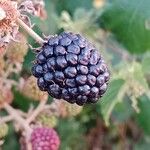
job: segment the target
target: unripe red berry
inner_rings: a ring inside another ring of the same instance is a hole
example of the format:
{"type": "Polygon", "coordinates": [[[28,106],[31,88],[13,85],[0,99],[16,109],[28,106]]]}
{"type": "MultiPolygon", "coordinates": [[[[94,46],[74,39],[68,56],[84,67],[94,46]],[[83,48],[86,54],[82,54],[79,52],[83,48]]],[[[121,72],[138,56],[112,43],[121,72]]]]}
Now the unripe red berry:
{"type": "Polygon", "coordinates": [[[57,150],[59,149],[60,141],[59,137],[57,133],[54,129],[50,128],[43,127],[39,128],[35,128],[32,133],[31,136],[32,150],[57,150]]]}

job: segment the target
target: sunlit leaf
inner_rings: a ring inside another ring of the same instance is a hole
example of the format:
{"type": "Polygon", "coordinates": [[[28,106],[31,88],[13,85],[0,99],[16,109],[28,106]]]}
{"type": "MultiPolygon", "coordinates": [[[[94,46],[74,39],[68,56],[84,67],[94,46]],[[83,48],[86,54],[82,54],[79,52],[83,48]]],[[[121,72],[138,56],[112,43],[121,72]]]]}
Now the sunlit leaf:
{"type": "Polygon", "coordinates": [[[125,99],[121,102],[116,104],[116,105],[113,110],[112,114],[113,118],[115,121],[115,122],[122,123],[126,121],[131,117],[133,113],[133,109],[132,109],[130,101],[127,99],[125,99]]]}
{"type": "Polygon", "coordinates": [[[150,108],[149,110],[150,106],[150,99],[148,97],[144,96],[142,97],[140,97],[139,102],[140,113],[138,114],[137,115],[137,119],[139,126],[143,129],[146,134],[150,134],[150,118],[149,120],[150,114],[150,108]]]}
{"type": "Polygon", "coordinates": [[[142,65],[139,63],[133,63],[133,69],[134,69],[133,73],[133,77],[136,81],[140,83],[140,85],[141,85],[146,89],[148,89],[148,85],[146,80],[142,69],[142,65]]]}
{"type": "Polygon", "coordinates": [[[101,104],[101,110],[104,120],[107,126],[108,124],[109,126],[109,119],[112,111],[115,105],[119,102],[120,102],[120,98],[119,100],[118,97],[117,97],[120,90],[124,83],[124,80],[120,79],[116,80],[115,80],[111,82],[108,90],[104,97],[102,98],[101,102],[100,106],[101,104]]]}
{"type": "Polygon", "coordinates": [[[149,74],[150,74],[150,53],[146,53],[143,58],[142,63],[142,68],[144,72],[144,73],[149,74]]]}

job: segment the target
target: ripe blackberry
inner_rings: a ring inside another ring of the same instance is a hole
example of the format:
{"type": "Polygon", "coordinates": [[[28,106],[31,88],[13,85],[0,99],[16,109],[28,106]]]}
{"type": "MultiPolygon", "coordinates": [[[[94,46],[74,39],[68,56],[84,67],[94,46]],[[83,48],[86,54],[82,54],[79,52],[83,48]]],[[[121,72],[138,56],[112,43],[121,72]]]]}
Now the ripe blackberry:
{"type": "Polygon", "coordinates": [[[93,45],[86,40],[85,38],[78,34],[74,34],[69,32],[64,32],[59,35],[50,38],[47,43],[44,43],[42,47],[40,52],[37,54],[35,63],[32,68],[32,72],[34,76],[38,78],[38,84],[39,88],[43,91],[47,91],[52,97],[59,99],[63,99],[71,103],[77,103],[78,105],[82,105],[86,103],[94,103],[105,93],[109,79],[109,72],[107,66],[104,61],[102,57],[93,45]]]}
{"type": "Polygon", "coordinates": [[[35,128],[32,133],[31,136],[31,138],[32,150],[57,150],[59,149],[60,141],[59,137],[55,130],[51,128],[42,127],[40,128],[35,128]]]}

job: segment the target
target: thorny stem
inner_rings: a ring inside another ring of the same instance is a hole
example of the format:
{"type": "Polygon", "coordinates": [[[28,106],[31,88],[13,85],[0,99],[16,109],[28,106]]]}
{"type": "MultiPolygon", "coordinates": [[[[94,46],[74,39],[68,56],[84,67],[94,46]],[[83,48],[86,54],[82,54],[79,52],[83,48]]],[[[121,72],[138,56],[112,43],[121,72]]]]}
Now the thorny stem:
{"type": "Polygon", "coordinates": [[[32,147],[30,141],[29,143],[29,138],[32,132],[32,130],[29,125],[26,121],[26,120],[21,117],[14,108],[9,105],[10,104],[5,103],[4,108],[9,114],[9,115],[13,117],[13,121],[14,119],[20,126],[24,127],[24,128],[26,132],[26,136],[25,134],[26,138],[27,139],[25,139],[27,144],[26,147],[27,145],[27,150],[32,150],[32,147]]]}
{"type": "Polygon", "coordinates": [[[29,137],[31,134],[32,130],[29,125],[30,124],[32,120],[34,120],[39,113],[43,110],[45,105],[47,101],[48,100],[44,100],[42,101],[41,101],[39,105],[37,107],[33,112],[30,117],[26,120],[22,118],[22,117],[18,111],[16,110],[8,104],[6,103],[5,102],[4,108],[9,114],[10,115],[4,118],[3,117],[1,121],[0,119],[0,122],[7,122],[13,120],[15,120],[19,125],[25,129],[26,133],[26,140],[25,138],[27,145],[26,144],[27,150],[32,150],[32,146],[30,142],[29,141],[29,137]]]}
{"type": "Polygon", "coordinates": [[[0,124],[3,123],[9,122],[13,120],[13,117],[10,115],[8,115],[8,116],[0,118],[0,124]]]}
{"type": "Polygon", "coordinates": [[[46,104],[47,100],[42,100],[40,103],[30,116],[26,121],[29,125],[38,115],[44,108],[45,104],[46,104]]]}
{"type": "Polygon", "coordinates": [[[28,26],[20,19],[18,17],[17,21],[20,26],[32,37],[40,44],[42,45],[45,41],[36,33],[28,26]]]}
{"type": "Polygon", "coordinates": [[[24,112],[18,109],[15,110],[21,115],[21,116],[25,118],[26,116],[27,118],[27,113],[24,112]]]}
{"type": "Polygon", "coordinates": [[[18,124],[19,122],[19,126],[20,124],[27,132],[28,133],[30,134],[32,131],[32,130],[29,125],[26,121],[26,120],[22,118],[16,110],[8,104],[6,103],[5,102],[4,108],[9,114],[9,115],[13,117],[13,121],[14,119],[18,124]]]}
{"type": "MultiPolygon", "coordinates": [[[[6,115],[8,116],[0,117],[0,123],[4,123],[12,121],[14,119],[12,115],[6,115]]],[[[23,117],[27,117],[27,114],[21,111],[21,110],[17,110],[15,111],[23,117]]]]}

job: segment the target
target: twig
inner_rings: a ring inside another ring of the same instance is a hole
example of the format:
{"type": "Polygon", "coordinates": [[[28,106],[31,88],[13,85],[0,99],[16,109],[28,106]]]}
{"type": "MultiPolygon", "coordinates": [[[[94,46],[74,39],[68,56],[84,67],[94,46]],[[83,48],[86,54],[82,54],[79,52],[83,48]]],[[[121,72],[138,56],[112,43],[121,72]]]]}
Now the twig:
{"type": "Polygon", "coordinates": [[[22,118],[18,112],[12,107],[8,104],[6,103],[5,102],[4,108],[9,114],[9,115],[13,117],[13,121],[14,120],[22,127],[23,127],[26,132],[25,131],[26,135],[25,135],[27,142],[28,140],[27,145],[27,150],[32,150],[32,147],[30,141],[29,143],[29,138],[32,132],[32,130],[29,125],[26,121],[26,120],[22,118]]]}
{"type": "Polygon", "coordinates": [[[26,121],[28,124],[32,122],[44,108],[45,104],[46,104],[47,100],[42,100],[40,103],[30,116],[26,121]]]}
{"type": "Polygon", "coordinates": [[[18,109],[15,110],[23,117],[27,117],[27,113],[24,112],[18,109]]]}
{"type": "Polygon", "coordinates": [[[36,33],[29,27],[20,19],[18,17],[17,21],[20,26],[32,37],[40,44],[42,45],[45,41],[36,33]]]}
{"type": "Polygon", "coordinates": [[[13,120],[13,117],[10,115],[8,115],[8,116],[0,118],[0,123],[4,123],[9,122],[13,120]]]}
{"type": "Polygon", "coordinates": [[[33,131],[32,130],[29,125],[26,121],[26,120],[22,118],[18,112],[12,107],[9,105],[9,104],[5,103],[4,108],[9,114],[9,115],[13,117],[13,121],[14,119],[19,125],[25,129],[28,134],[29,134],[33,131]]]}
{"type": "Polygon", "coordinates": [[[30,104],[30,106],[27,113],[27,117],[31,116],[31,115],[33,112],[34,108],[33,104],[30,104]]]}

